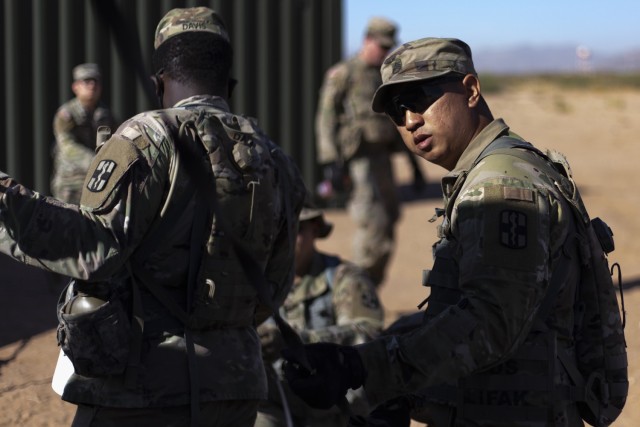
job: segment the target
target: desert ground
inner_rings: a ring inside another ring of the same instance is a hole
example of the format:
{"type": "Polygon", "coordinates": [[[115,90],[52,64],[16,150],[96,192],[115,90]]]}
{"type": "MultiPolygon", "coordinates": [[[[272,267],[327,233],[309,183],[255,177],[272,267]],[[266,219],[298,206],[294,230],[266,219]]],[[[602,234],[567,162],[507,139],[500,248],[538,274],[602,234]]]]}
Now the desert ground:
{"type": "MultiPolygon", "coordinates": [[[[566,89],[544,84],[529,84],[486,96],[494,115],[505,119],[512,129],[541,148],[553,148],[567,155],[585,202],[592,216],[604,218],[615,234],[616,249],[610,257],[610,262],[618,262],[622,267],[629,365],[630,393],[624,412],[613,425],[617,427],[635,427],[640,425],[640,392],[636,381],[640,373],[640,285],[640,263],[636,263],[640,247],[640,220],[635,216],[640,210],[640,193],[635,185],[640,176],[637,171],[640,155],[640,145],[637,140],[640,133],[640,89],[566,89]]],[[[52,276],[31,268],[24,267],[5,257],[0,256],[0,426],[54,427],[70,425],[75,408],[63,402],[52,390],[50,385],[58,354],[55,336],[55,304],[61,288],[52,276]]],[[[422,270],[431,266],[431,245],[435,239],[436,224],[427,221],[441,204],[439,178],[445,173],[441,168],[423,163],[429,182],[424,192],[415,195],[408,184],[410,175],[406,158],[399,156],[394,159],[399,191],[404,201],[402,217],[397,229],[397,247],[385,282],[380,289],[380,296],[386,310],[386,322],[390,323],[402,314],[414,311],[417,304],[426,297],[426,289],[420,286],[422,270]]],[[[327,210],[327,218],[336,225],[330,238],[319,242],[319,248],[348,258],[352,233],[351,221],[344,210],[327,210]]]]}

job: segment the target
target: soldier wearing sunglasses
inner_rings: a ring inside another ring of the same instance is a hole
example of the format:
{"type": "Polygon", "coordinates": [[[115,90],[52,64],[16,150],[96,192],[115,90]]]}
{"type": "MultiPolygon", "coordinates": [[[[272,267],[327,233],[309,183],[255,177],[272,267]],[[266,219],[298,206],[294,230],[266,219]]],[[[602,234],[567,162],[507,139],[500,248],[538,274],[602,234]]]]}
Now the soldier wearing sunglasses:
{"type": "MultiPolygon", "coordinates": [[[[582,205],[578,192],[567,198],[566,189],[574,188],[565,157],[553,151],[543,154],[512,132],[503,120],[494,118],[483,96],[468,44],[456,39],[425,38],[402,45],[388,56],[381,68],[382,82],[372,100],[373,111],[385,113],[392,119],[410,152],[450,171],[442,180],[444,208],[435,211],[443,219],[438,229],[439,241],[433,246],[434,264],[423,275],[423,285],[430,288],[428,300],[419,305],[425,309],[422,325],[411,331],[382,337],[355,347],[324,343],[306,345],[312,373],[290,362],[284,369],[291,388],[312,406],[325,407],[339,403],[348,389],[363,386],[370,405],[380,405],[370,420],[352,425],[408,425],[408,415],[431,426],[583,426],[576,397],[561,394],[572,386],[569,373],[575,366],[574,307],[580,276],[580,258],[576,241],[577,222],[568,203],[582,205]],[[568,365],[559,365],[557,354],[567,355],[568,365]]],[[[430,267],[427,253],[424,264],[415,268],[430,267]]]]}

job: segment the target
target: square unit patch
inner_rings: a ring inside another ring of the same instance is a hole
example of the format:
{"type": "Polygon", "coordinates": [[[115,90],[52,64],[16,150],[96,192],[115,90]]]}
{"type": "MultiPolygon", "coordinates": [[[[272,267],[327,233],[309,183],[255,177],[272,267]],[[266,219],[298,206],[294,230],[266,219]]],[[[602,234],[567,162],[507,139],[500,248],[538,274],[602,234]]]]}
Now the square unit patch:
{"type": "Polygon", "coordinates": [[[485,264],[503,268],[525,271],[531,271],[543,262],[545,256],[543,246],[538,235],[540,220],[535,196],[533,192],[502,185],[485,186],[483,225],[483,259],[485,264]]]}
{"type": "Polygon", "coordinates": [[[511,249],[522,249],[527,247],[527,215],[522,212],[514,210],[505,210],[501,212],[499,228],[500,232],[500,243],[504,246],[511,249]]]}
{"type": "Polygon", "coordinates": [[[95,169],[93,174],[91,178],[87,184],[87,189],[92,192],[99,192],[103,190],[108,182],[114,171],[117,165],[115,161],[111,160],[102,160],[95,169]]]}

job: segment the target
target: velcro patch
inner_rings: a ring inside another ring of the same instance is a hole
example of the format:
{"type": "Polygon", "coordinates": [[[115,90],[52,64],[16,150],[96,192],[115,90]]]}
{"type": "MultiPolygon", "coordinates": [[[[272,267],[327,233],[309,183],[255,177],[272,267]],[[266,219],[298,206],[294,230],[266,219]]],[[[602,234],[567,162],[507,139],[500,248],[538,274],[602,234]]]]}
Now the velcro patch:
{"type": "Polygon", "coordinates": [[[82,193],[81,200],[81,205],[91,208],[96,208],[101,207],[129,169],[140,157],[140,153],[131,141],[118,135],[113,135],[105,144],[93,160],[85,179],[85,188],[82,193]]]}
{"type": "Polygon", "coordinates": [[[535,194],[532,190],[500,185],[484,187],[484,218],[483,259],[486,264],[501,267],[526,271],[534,269],[543,260],[543,249],[538,242],[539,215],[536,202],[535,194]]]}

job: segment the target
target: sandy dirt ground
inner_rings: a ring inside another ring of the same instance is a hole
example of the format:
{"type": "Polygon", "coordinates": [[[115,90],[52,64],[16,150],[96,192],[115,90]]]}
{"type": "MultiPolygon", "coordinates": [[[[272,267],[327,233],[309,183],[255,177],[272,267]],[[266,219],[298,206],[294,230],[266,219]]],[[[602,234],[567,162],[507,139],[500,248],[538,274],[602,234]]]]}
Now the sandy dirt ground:
{"type": "MultiPolygon", "coordinates": [[[[519,88],[500,94],[486,96],[495,116],[504,118],[512,129],[541,148],[555,148],[568,156],[584,199],[592,217],[600,216],[606,220],[615,233],[616,249],[610,259],[621,264],[625,291],[626,323],[630,376],[630,394],[624,411],[614,427],[640,427],[640,392],[637,386],[640,364],[639,354],[640,348],[640,263],[636,262],[640,247],[640,222],[636,216],[640,208],[640,193],[634,186],[639,176],[637,169],[640,147],[636,138],[640,133],[640,91],[611,90],[590,92],[536,86],[519,88]]],[[[58,351],[55,338],[55,304],[61,287],[52,277],[32,268],[26,268],[1,255],[0,263],[0,426],[56,427],[69,425],[75,408],[61,401],[50,386],[58,351]]],[[[400,156],[394,159],[400,192],[404,200],[403,214],[397,230],[398,244],[386,280],[379,293],[386,310],[386,320],[388,324],[400,315],[415,310],[416,305],[426,297],[425,289],[420,286],[422,270],[431,266],[431,245],[435,239],[436,224],[427,221],[441,204],[439,181],[445,170],[423,163],[430,184],[422,194],[413,193],[408,185],[409,175],[406,159],[400,156]]],[[[319,243],[321,249],[349,257],[352,229],[351,221],[343,210],[329,210],[326,217],[335,224],[333,236],[319,243]]]]}

